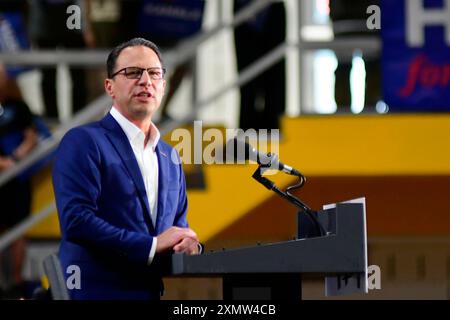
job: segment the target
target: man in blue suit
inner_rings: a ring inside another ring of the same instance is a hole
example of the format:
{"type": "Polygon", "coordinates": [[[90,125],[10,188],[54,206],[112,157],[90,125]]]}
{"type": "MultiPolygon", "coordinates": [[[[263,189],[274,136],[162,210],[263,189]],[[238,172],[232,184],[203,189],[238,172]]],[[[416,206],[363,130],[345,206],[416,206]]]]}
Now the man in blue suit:
{"type": "Polygon", "coordinates": [[[59,255],[66,278],[66,283],[72,299],[159,299],[162,289],[161,273],[159,260],[164,254],[173,251],[196,255],[201,249],[196,233],[188,227],[186,216],[187,204],[185,179],[178,155],[169,145],[160,140],[160,133],[152,121],[152,116],[159,106],[164,95],[165,83],[161,55],[155,44],[142,38],[135,38],[114,48],[107,58],[108,77],[105,81],[106,92],[112,97],[113,103],[111,110],[102,120],[70,130],[61,141],[53,171],[53,180],[62,236],[59,255]]]}

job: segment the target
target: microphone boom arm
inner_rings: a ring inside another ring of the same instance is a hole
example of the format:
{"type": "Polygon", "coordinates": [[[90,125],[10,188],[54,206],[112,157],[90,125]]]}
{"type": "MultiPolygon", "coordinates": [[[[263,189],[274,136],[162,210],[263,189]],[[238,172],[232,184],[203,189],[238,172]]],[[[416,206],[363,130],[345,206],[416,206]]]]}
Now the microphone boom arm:
{"type": "Polygon", "coordinates": [[[305,179],[303,175],[297,176],[300,180],[299,184],[287,188],[288,191],[281,190],[277,187],[273,181],[271,181],[262,175],[267,169],[267,165],[259,165],[259,166],[252,176],[254,179],[263,185],[269,190],[273,191],[277,194],[302,210],[312,221],[314,223],[321,236],[328,234],[320,223],[315,215],[315,211],[314,211],[296,197],[289,193],[289,189],[290,190],[303,186],[305,179]]]}

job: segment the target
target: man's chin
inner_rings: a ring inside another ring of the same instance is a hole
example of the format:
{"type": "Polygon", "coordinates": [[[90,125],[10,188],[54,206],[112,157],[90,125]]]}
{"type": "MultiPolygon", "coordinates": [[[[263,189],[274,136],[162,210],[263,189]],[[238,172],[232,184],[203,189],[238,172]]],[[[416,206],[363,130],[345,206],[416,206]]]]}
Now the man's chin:
{"type": "Polygon", "coordinates": [[[151,116],[157,108],[157,107],[154,106],[149,104],[137,104],[133,106],[131,111],[132,111],[134,117],[139,118],[143,118],[151,116]]]}

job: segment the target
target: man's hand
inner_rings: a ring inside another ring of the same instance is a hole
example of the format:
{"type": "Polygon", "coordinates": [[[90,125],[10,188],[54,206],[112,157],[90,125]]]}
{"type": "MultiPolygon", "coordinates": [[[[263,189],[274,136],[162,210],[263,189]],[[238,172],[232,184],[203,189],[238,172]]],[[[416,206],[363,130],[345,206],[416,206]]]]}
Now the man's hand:
{"type": "Polygon", "coordinates": [[[0,156],[0,172],[1,172],[5,171],[11,168],[15,165],[15,161],[9,157],[0,156]]]}
{"type": "Polygon", "coordinates": [[[188,253],[193,252],[198,249],[193,248],[195,244],[199,242],[198,238],[196,234],[192,229],[186,228],[182,228],[173,226],[157,236],[157,242],[156,253],[160,253],[169,250],[173,249],[177,252],[184,252],[188,253]]]}
{"type": "Polygon", "coordinates": [[[174,251],[180,253],[185,253],[189,255],[194,255],[199,253],[199,249],[198,244],[200,243],[196,240],[191,238],[184,238],[181,242],[174,246],[174,251]]]}

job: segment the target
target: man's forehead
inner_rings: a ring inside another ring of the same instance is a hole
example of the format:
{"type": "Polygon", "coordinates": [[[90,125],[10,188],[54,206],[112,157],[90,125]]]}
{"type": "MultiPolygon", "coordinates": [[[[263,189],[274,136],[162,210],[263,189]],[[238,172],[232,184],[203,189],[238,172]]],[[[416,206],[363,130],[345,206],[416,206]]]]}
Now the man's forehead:
{"type": "Polygon", "coordinates": [[[150,63],[156,66],[160,66],[161,64],[157,55],[152,49],[144,46],[133,46],[125,48],[121,51],[117,60],[117,64],[120,65],[124,63],[126,64],[133,63],[141,63],[146,64],[150,63]],[[153,64],[157,63],[157,65],[153,64]]]}

